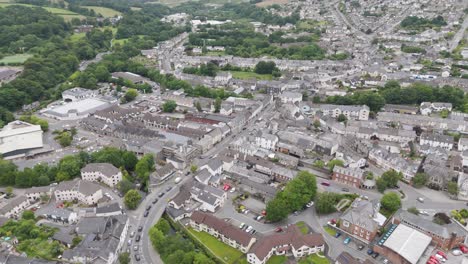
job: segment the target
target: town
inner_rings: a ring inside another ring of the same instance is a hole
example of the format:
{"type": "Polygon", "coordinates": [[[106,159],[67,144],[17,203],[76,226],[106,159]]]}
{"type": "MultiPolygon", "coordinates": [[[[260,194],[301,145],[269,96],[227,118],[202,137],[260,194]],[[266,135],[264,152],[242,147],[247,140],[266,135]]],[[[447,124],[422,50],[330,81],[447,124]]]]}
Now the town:
{"type": "Polygon", "coordinates": [[[468,3],[459,0],[351,1],[288,0],[178,1],[138,2],[77,0],[72,2],[33,1],[0,3],[0,55],[0,263],[80,263],[161,264],[165,263],[274,264],[290,263],[341,264],[468,264],[468,3]]]}

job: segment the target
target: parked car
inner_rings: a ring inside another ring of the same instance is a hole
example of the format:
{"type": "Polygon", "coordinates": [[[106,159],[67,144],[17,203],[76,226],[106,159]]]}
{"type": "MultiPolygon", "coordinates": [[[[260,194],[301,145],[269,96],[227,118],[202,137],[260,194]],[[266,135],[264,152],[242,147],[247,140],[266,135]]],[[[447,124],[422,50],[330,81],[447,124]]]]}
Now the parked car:
{"type": "Polygon", "coordinates": [[[256,217],[256,220],[259,221],[264,218],[262,217],[264,216],[260,215],[256,217]]]}
{"type": "Polygon", "coordinates": [[[143,227],[141,226],[138,227],[138,232],[141,232],[143,229],[143,227]]]}
{"type": "Polygon", "coordinates": [[[327,186],[330,186],[330,183],[328,182],[322,182],[321,185],[329,187],[327,186]]]}
{"type": "Polygon", "coordinates": [[[452,254],[455,256],[459,256],[463,254],[459,249],[454,249],[453,251],[452,249],[452,254]]]}
{"type": "Polygon", "coordinates": [[[308,208],[312,207],[314,204],[314,202],[312,201],[306,204],[307,209],[308,208]]]}
{"type": "Polygon", "coordinates": [[[251,232],[252,236],[253,235],[257,232],[256,231],[254,228],[251,232]]]}
{"type": "Polygon", "coordinates": [[[250,212],[247,208],[244,212],[244,214],[248,214],[250,212]]]}
{"type": "Polygon", "coordinates": [[[158,198],[155,198],[152,202],[152,204],[156,204],[158,202],[158,198]]]}
{"type": "Polygon", "coordinates": [[[340,231],[339,233],[338,231],[335,235],[336,238],[339,238],[341,235],[340,231]]]}
{"type": "Polygon", "coordinates": [[[148,212],[150,210],[152,206],[150,205],[148,205],[146,209],[148,212]]]}
{"type": "Polygon", "coordinates": [[[438,252],[437,250],[437,254],[438,254],[446,259],[448,259],[447,254],[446,256],[445,252],[439,250],[438,252]]]}
{"type": "Polygon", "coordinates": [[[158,194],[158,198],[159,196],[161,199],[162,195],[163,197],[164,195],[166,193],[162,192],[158,194]]]}
{"type": "Polygon", "coordinates": [[[241,223],[239,227],[241,229],[243,229],[245,225],[245,223],[241,223]]]}
{"type": "Polygon", "coordinates": [[[374,253],[372,249],[368,249],[367,252],[368,255],[370,255],[374,253]]]}
{"type": "Polygon", "coordinates": [[[460,252],[461,250],[464,254],[468,253],[468,248],[466,246],[462,245],[459,246],[460,252]]]}
{"type": "Polygon", "coordinates": [[[438,260],[442,262],[446,262],[446,259],[442,256],[438,254],[435,254],[435,256],[438,260]]]}
{"type": "Polygon", "coordinates": [[[147,217],[149,215],[149,211],[145,211],[144,216],[145,217],[147,217]]]}
{"type": "Polygon", "coordinates": [[[140,257],[138,254],[135,254],[135,259],[136,261],[140,261],[141,258],[140,257]]]}
{"type": "Polygon", "coordinates": [[[236,189],[237,188],[232,188],[230,191],[230,193],[234,193],[236,189]]]}
{"type": "Polygon", "coordinates": [[[349,192],[349,189],[347,188],[342,188],[341,190],[344,192],[349,192]]]}
{"type": "Polygon", "coordinates": [[[352,238],[348,237],[344,240],[344,244],[346,245],[350,243],[351,239],[352,238]]]}
{"type": "Polygon", "coordinates": [[[424,198],[420,197],[418,197],[417,200],[418,201],[422,203],[424,203],[424,198]]]}
{"type": "Polygon", "coordinates": [[[131,239],[133,236],[134,238],[135,232],[131,232],[130,235],[131,239]]]}
{"type": "Polygon", "coordinates": [[[275,230],[275,232],[281,232],[284,230],[280,227],[277,227],[275,230]]]}
{"type": "Polygon", "coordinates": [[[246,230],[245,230],[248,234],[252,229],[253,231],[253,227],[252,226],[248,226],[246,230]]]}
{"type": "Polygon", "coordinates": [[[166,188],[166,192],[169,192],[172,188],[173,187],[169,186],[166,188]]]}
{"type": "Polygon", "coordinates": [[[139,236],[138,234],[135,240],[137,242],[139,242],[141,238],[140,234],[139,236]]]}
{"type": "Polygon", "coordinates": [[[429,260],[437,264],[440,264],[440,261],[434,256],[430,256],[429,260]]]}
{"type": "Polygon", "coordinates": [[[364,245],[359,245],[358,248],[359,252],[360,251],[364,249],[364,245]]]}
{"type": "Polygon", "coordinates": [[[134,251],[138,251],[139,247],[137,244],[135,247],[134,245],[134,251]]]}
{"type": "Polygon", "coordinates": [[[372,256],[375,260],[379,255],[379,253],[375,252],[374,252],[372,256]]]}

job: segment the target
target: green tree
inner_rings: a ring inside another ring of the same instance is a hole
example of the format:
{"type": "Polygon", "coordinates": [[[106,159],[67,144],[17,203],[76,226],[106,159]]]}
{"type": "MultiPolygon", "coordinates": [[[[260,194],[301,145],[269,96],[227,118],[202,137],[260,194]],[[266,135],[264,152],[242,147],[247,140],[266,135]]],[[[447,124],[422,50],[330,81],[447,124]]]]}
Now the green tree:
{"type": "Polygon", "coordinates": [[[167,113],[171,113],[174,112],[177,107],[177,103],[176,102],[172,100],[169,100],[167,101],[162,105],[163,111],[167,113]]]}
{"type": "Polygon", "coordinates": [[[29,210],[25,210],[22,214],[22,219],[27,220],[35,220],[35,216],[33,211],[29,210]]]}
{"type": "Polygon", "coordinates": [[[381,201],[380,201],[382,208],[391,213],[393,213],[397,211],[401,206],[401,200],[399,195],[393,192],[389,192],[382,196],[381,201]]]}
{"type": "Polygon", "coordinates": [[[124,98],[123,101],[124,103],[133,101],[138,95],[138,91],[135,89],[128,89],[123,98],[124,98]]]}
{"type": "Polygon", "coordinates": [[[407,211],[416,215],[419,215],[420,212],[419,211],[416,207],[409,207],[407,211]]]}
{"type": "Polygon", "coordinates": [[[325,164],[322,160],[317,160],[313,163],[313,167],[314,166],[318,168],[322,168],[326,165],[325,164]]]}
{"type": "Polygon", "coordinates": [[[398,181],[402,178],[402,174],[397,172],[396,171],[392,169],[383,173],[381,177],[386,183],[388,188],[396,187],[398,185],[398,181]]]}
{"type": "Polygon", "coordinates": [[[203,111],[202,108],[200,101],[197,101],[194,103],[196,108],[198,112],[202,112],[203,111]]]}
{"type": "Polygon", "coordinates": [[[413,186],[416,188],[420,188],[426,185],[428,178],[427,174],[423,173],[417,173],[412,179],[413,186]]]}
{"type": "Polygon", "coordinates": [[[321,127],[320,121],[319,120],[315,120],[313,123],[313,125],[316,130],[321,127]]]}
{"type": "Polygon", "coordinates": [[[265,61],[262,61],[258,62],[254,69],[254,72],[258,74],[272,74],[273,72],[273,71],[277,70],[276,65],[274,62],[270,61],[266,62],[265,61]]]}
{"type": "Polygon", "coordinates": [[[118,184],[118,189],[122,195],[124,195],[130,190],[134,188],[133,183],[128,180],[125,178],[123,178],[118,184]]]}
{"type": "Polygon", "coordinates": [[[346,122],[347,121],[347,117],[343,114],[340,114],[337,119],[338,122],[346,122]]]}
{"type": "Polygon", "coordinates": [[[82,237],[80,236],[75,236],[72,240],[72,247],[76,247],[82,240],[82,237]]]}
{"type": "Polygon", "coordinates": [[[379,177],[376,181],[376,186],[378,191],[382,193],[386,190],[388,186],[386,181],[381,177],[379,177]]]}
{"type": "Polygon", "coordinates": [[[191,173],[193,174],[198,170],[198,166],[194,164],[192,164],[190,168],[191,173]]]}
{"type": "Polygon", "coordinates": [[[447,186],[447,190],[449,194],[453,195],[457,195],[458,193],[458,186],[456,182],[451,181],[449,182],[448,182],[447,186]]]}
{"type": "Polygon", "coordinates": [[[266,210],[267,213],[266,218],[266,219],[270,221],[275,222],[282,220],[287,217],[290,210],[286,201],[280,198],[276,198],[267,203],[266,210]]]}
{"type": "Polygon", "coordinates": [[[156,223],[156,228],[158,228],[164,235],[168,235],[169,232],[171,228],[169,223],[166,219],[162,218],[156,223]]]}
{"type": "Polygon", "coordinates": [[[121,253],[120,252],[118,259],[120,264],[129,264],[131,263],[130,254],[131,253],[125,252],[121,253]]]}
{"type": "Polygon", "coordinates": [[[334,159],[330,161],[329,161],[327,165],[327,167],[328,167],[330,171],[334,171],[333,170],[335,166],[339,166],[343,167],[344,165],[343,161],[342,160],[334,159]]]}
{"type": "Polygon", "coordinates": [[[131,171],[133,171],[138,161],[138,159],[136,155],[133,152],[129,151],[125,151],[122,156],[123,161],[125,169],[131,171]]]}
{"type": "Polygon", "coordinates": [[[13,187],[9,186],[7,186],[5,190],[5,194],[6,192],[7,197],[11,197],[13,193],[13,187]]]}
{"type": "Polygon", "coordinates": [[[335,212],[336,210],[335,206],[338,201],[338,194],[329,192],[323,192],[325,193],[321,193],[318,195],[314,205],[317,213],[320,214],[327,214],[335,212]]]}
{"type": "Polygon", "coordinates": [[[125,194],[124,198],[124,202],[128,209],[132,210],[137,208],[139,203],[141,199],[141,195],[140,194],[137,190],[133,189],[134,190],[130,190],[125,194]]]}
{"type": "Polygon", "coordinates": [[[158,252],[164,247],[165,243],[165,237],[162,231],[160,231],[155,225],[149,229],[149,237],[151,242],[153,246],[158,252]]]}
{"type": "Polygon", "coordinates": [[[217,97],[215,100],[214,105],[214,109],[215,107],[214,111],[215,113],[219,113],[221,109],[221,106],[222,102],[221,98],[217,97]]]}

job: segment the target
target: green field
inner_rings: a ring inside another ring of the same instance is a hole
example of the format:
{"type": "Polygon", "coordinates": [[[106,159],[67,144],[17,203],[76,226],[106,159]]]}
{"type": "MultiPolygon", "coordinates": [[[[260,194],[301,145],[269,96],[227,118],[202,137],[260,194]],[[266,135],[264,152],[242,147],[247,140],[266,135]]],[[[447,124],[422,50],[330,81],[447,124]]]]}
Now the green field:
{"type": "Polygon", "coordinates": [[[272,75],[268,74],[259,74],[252,72],[251,72],[232,71],[231,72],[231,73],[235,79],[249,79],[254,78],[258,80],[271,80],[273,79],[272,75]]]}
{"type": "Polygon", "coordinates": [[[188,230],[190,234],[191,234],[195,237],[207,248],[221,260],[229,264],[234,263],[242,257],[243,253],[238,250],[231,247],[225,244],[209,234],[205,232],[197,232],[190,228],[188,230]]]}
{"type": "Polygon", "coordinates": [[[7,64],[18,64],[23,63],[29,58],[33,56],[34,55],[28,54],[17,54],[15,55],[7,56],[1,59],[0,62],[0,63],[7,64]]]}
{"type": "Polygon", "coordinates": [[[268,264],[282,264],[286,263],[287,259],[287,257],[285,256],[280,256],[274,255],[265,263],[268,264]]]}
{"type": "Polygon", "coordinates": [[[296,225],[300,229],[301,233],[306,234],[308,234],[309,229],[307,225],[306,226],[305,222],[301,221],[299,222],[297,222],[296,225]]]}
{"type": "Polygon", "coordinates": [[[85,37],[86,35],[86,33],[84,32],[80,32],[82,33],[75,33],[72,35],[71,35],[70,39],[75,42],[75,41],[79,41],[78,40],[85,37]]]}
{"type": "Polygon", "coordinates": [[[82,6],[85,8],[94,10],[96,14],[100,14],[104,17],[106,18],[109,17],[114,17],[122,14],[122,13],[116,10],[110,8],[95,6],[82,6]]]}
{"type": "Polygon", "coordinates": [[[314,255],[311,255],[306,258],[301,259],[298,263],[299,264],[330,264],[330,261],[325,257],[322,256],[324,255],[319,256],[316,254],[312,254],[314,255]]]}
{"type": "Polygon", "coordinates": [[[336,230],[328,226],[325,226],[324,228],[326,232],[332,236],[335,236],[337,232],[336,231],[336,230]]]}
{"type": "MultiPolygon", "coordinates": [[[[47,7],[41,7],[52,13],[58,15],[62,16],[65,20],[66,21],[71,21],[73,18],[84,19],[85,17],[77,13],[73,12],[69,10],[59,8],[47,7]]],[[[40,7],[38,6],[31,5],[29,4],[20,4],[14,3],[0,2],[0,7],[5,7],[13,5],[20,5],[30,7],[40,7]]]]}

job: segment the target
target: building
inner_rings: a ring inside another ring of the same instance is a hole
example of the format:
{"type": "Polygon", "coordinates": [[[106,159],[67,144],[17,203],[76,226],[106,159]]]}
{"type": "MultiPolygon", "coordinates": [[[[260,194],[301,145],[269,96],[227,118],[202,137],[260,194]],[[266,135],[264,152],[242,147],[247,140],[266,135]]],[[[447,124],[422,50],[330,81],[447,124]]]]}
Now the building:
{"type": "Polygon", "coordinates": [[[55,197],[59,201],[69,201],[76,200],[87,205],[97,204],[98,202],[103,196],[102,190],[100,186],[91,182],[76,179],[71,181],[66,181],[59,183],[54,192],[55,197]]]}
{"type": "Polygon", "coordinates": [[[52,192],[52,190],[50,186],[43,186],[41,187],[33,187],[26,190],[25,193],[26,197],[28,198],[30,202],[34,202],[40,200],[43,195],[50,197],[52,192]]]}
{"type": "Polygon", "coordinates": [[[458,151],[463,152],[463,151],[468,150],[468,138],[463,138],[463,137],[459,139],[458,146],[458,151]]]}
{"type": "Polygon", "coordinates": [[[330,116],[334,118],[338,118],[342,114],[349,119],[360,120],[368,120],[370,110],[368,106],[364,105],[360,106],[348,105],[339,105],[323,104],[319,106],[311,108],[311,111],[316,112],[320,111],[325,116],[330,116]]]}
{"type": "Polygon", "coordinates": [[[43,132],[39,125],[34,125],[21,121],[18,120],[11,122],[1,129],[0,134],[0,153],[3,157],[8,159],[25,156],[29,151],[43,147],[43,137],[42,139],[43,132]]]}
{"type": "Polygon", "coordinates": [[[115,187],[122,179],[122,174],[120,170],[115,167],[111,164],[107,163],[88,163],[85,167],[81,169],[81,176],[83,180],[87,181],[102,182],[107,185],[111,187],[115,187]]]}
{"type": "Polygon", "coordinates": [[[378,243],[374,246],[373,250],[378,253],[386,257],[391,263],[412,264],[416,264],[423,256],[431,242],[432,238],[429,236],[404,224],[398,225],[391,225],[389,229],[381,238],[378,243]]]}
{"type": "Polygon", "coordinates": [[[198,211],[194,211],[190,218],[190,224],[193,229],[199,232],[206,232],[220,240],[224,243],[230,246],[239,250],[244,253],[247,253],[255,242],[256,240],[252,235],[237,227],[232,225],[229,223],[210,214],[198,211]]]}
{"type": "Polygon", "coordinates": [[[43,216],[50,221],[55,222],[60,222],[64,224],[73,224],[77,222],[78,222],[78,214],[70,209],[60,208],[51,207],[44,210],[42,210],[42,216],[43,216]]]}
{"type": "Polygon", "coordinates": [[[6,204],[0,209],[0,215],[1,215],[8,218],[15,218],[20,217],[22,212],[30,205],[30,202],[26,196],[18,196],[16,197],[8,200],[6,204]]]}
{"type": "Polygon", "coordinates": [[[403,174],[404,180],[409,181],[412,179],[417,172],[420,162],[421,161],[415,161],[407,160],[403,158],[398,154],[394,153],[391,153],[385,149],[378,147],[370,149],[368,157],[369,161],[380,167],[385,171],[392,170],[392,169],[398,172],[403,174]]]}
{"type": "Polygon", "coordinates": [[[380,207],[380,203],[377,201],[371,201],[356,199],[351,206],[340,218],[340,224],[339,229],[345,233],[368,245],[375,237],[380,227],[382,226],[386,219],[386,217],[379,213],[380,207]]]}
{"type": "Polygon", "coordinates": [[[62,97],[65,102],[77,101],[82,100],[88,98],[95,97],[96,95],[96,91],[86,89],[78,87],[76,87],[71,89],[63,91],[62,93],[62,97]]]}
{"type": "Polygon", "coordinates": [[[440,112],[444,110],[451,111],[452,111],[452,104],[450,103],[432,102],[422,102],[420,106],[420,111],[422,115],[428,115],[432,113],[433,112],[440,112]]]}
{"type": "Polygon", "coordinates": [[[194,181],[192,186],[190,190],[191,198],[201,203],[200,210],[204,211],[215,212],[218,208],[223,206],[227,198],[227,194],[223,190],[207,185],[200,183],[194,181]]]}
{"type": "Polygon", "coordinates": [[[408,212],[401,209],[396,212],[391,220],[393,224],[403,224],[425,234],[426,235],[432,238],[432,242],[438,247],[442,248],[444,250],[450,250],[464,243],[466,239],[467,233],[464,227],[450,219],[450,223],[441,225],[435,223],[430,220],[414,214],[408,212]]]}
{"type": "Polygon", "coordinates": [[[252,264],[264,264],[274,255],[281,255],[294,256],[296,259],[313,254],[324,251],[325,246],[325,242],[322,234],[302,234],[299,228],[295,225],[291,225],[284,229],[284,232],[263,237],[251,248],[247,255],[247,261],[252,264]]]}
{"type": "Polygon", "coordinates": [[[428,145],[432,147],[438,147],[443,148],[447,150],[451,150],[453,148],[454,142],[454,138],[451,136],[438,134],[430,133],[422,133],[420,137],[420,145],[428,145]]]}
{"type": "Polygon", "coordinates": [[[333,180],[339,182],[344,183],[348,185],[360,188],[365,179],[364,172],[365,171],[359,168],[344,168],[339,166],[335,166],[333,170],[332,179],[333,180]]]}
{"type": "Polygon", "coordinates": [[[281,102],[284,103],[297,103],[302,101],[302,97],[303,97],[302,93],[297,92],[293,92],[285,91],[278,96],[281,102]]]}

